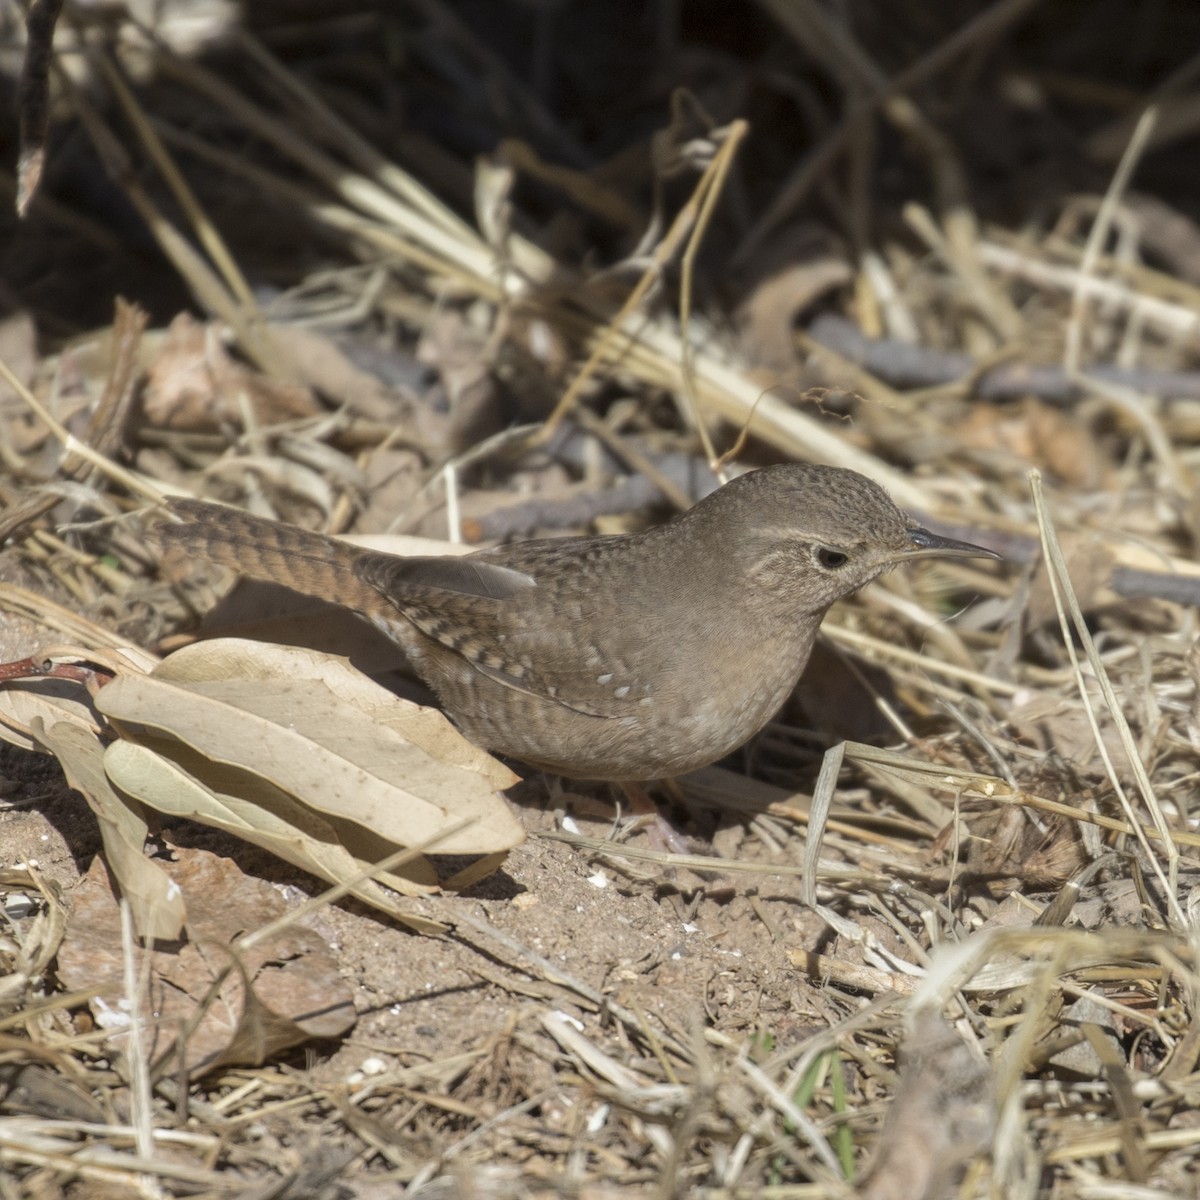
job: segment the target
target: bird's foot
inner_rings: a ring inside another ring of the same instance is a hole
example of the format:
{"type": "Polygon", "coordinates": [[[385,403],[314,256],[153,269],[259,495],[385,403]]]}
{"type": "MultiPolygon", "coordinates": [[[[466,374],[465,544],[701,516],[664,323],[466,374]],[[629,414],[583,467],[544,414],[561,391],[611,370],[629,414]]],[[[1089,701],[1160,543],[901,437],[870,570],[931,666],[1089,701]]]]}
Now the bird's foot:
{"type": "Polygon", "coordinates": [[[640,783],[621,782],[619,786],[626,797],[632,815],[622,825],[629,832],[644,830],[653,849],[666,853],[684,855],[694,853],[690,840],[667,819],[640,783]]]}

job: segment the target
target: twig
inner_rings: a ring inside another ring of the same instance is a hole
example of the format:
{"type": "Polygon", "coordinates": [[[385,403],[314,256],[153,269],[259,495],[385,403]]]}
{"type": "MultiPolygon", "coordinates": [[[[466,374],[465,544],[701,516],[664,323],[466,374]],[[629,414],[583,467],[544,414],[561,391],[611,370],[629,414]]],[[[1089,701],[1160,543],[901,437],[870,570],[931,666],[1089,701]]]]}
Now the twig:
{"type": "MultiPolygon", "coordinates": [[[[118,448],[139,375],[137,357],[148,318],[147,312],[118,299],[113,324],[113,355],[112,366],[101,397],[91,416],[83,440],[93,453],[106,458],[118,448]]],[[[0,544],[21,528],[53,508],[63,497],[57,492],[32,497],[8,507],[0,516],[0,544]]],[[[67,446],[66,451],[55,473],[55,479],[81,480],[87,478],[95,468],[94,460],[67,446]]]]}
{"type": "Polygon", "coordinates": [[[33,0],[27,13],[27,46],[19,86],[18,105],[20,124],[20,148],[17,172],[16,209],[18,216],[24,216],[39,187],[45,163],[45,149],[48,124],[48,79],[54,31],[62,6],[62,0],[33,0]]]}
{"type": "MultiPolygon", "coordinates": [[[[812,339],[897,388],[914,389],[969,382],[970,396],[993,401],[1014,400],[1030,394],[1050,404],[1064,405],[1080,397],[1083,391],[1081,381],[1059,365],[1022,363],[1010,361],[981,371],[974,359],[965,354],[942,351],[885,338],[869,338],[849,319],[829,313],[818,316],[807,331],[812,339]]],[[[1084,368],[1088,380],[1118,385],[1167,400],[1200,398],[1200,371],[1178,372],[1100,364],[1084,368]]]]}

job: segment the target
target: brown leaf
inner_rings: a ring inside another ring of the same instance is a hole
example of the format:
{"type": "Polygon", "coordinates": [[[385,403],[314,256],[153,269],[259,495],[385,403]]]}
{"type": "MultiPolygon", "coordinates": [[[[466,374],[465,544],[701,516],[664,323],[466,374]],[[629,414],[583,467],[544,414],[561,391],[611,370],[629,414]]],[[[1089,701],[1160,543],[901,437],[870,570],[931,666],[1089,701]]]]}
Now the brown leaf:
{"type": "MultiPolygon", "coordinates": [[[[1051,752],[1083,773],[1102,769],[1095,735],[1081,700],[1074,696],[1022,689],[1015,697],[1008,721],[1019,737],[1043,752],[1051,752]]],[[[1116,762],[1125,762],[1124,749],[1098,685],[1086,676],[1099,730],[1109,756],[1116,762]]]]}
{"type": "MultiPolygon", "coordinates": [[[[1060,538],[1070,578],[1082,610],[1088,612],[1115,600],[1115,595],[1108,587],[1116,560],[1112,549],[1098,533],[1066,534],[1060,538]]],[[[1027,626],[1032,628],[1055,618],[1056,611],[1046,570],[1039,570],[1032,581],[1026,615],[1027,626]]]]}
{"type": "Polygon", "coordinates": [[[241,405],[244,399],[258,424],[268,425],[315,414],[320,410],[308,388],[263,376],[231,358],[216,327],[202,324],[184,312],[174,319],[147,370],[142,407],[150,424],[171,430],[210,431],[230,422],[241,426],[244,415],[241,405]]]}
{"type": "MultiPolygon", "coordinates": [[[[138,973],[146,976],[146,991],[135,1008],[146,1024],[143,1036],[151,1063],[174,1054],[177,1034],[187,1031],[181,1057],[188,1072],[202,1071],[233,1062],[257,1065],[282,1049],[312,1038],[337,1037],[355,1022],[351,991],[340,977],[336,960],[320,936],[297,923],[247,949],[238,940],[283,915],[286,906],[272,884],[245,876],[232,861],[201,850],[179,849],[167,872],[183,894],[188,910],[187,941],[139,951],[138,973]]],[[[94,991],[91,1007],[99,1025],[112,1031],[114,1042],[123,1043],[132,1008],[124,994],[124,959],[119,908],[99,858],[72,895],[71,919],[58,955],[59,975],[68,988],[94,991]]]]}
{"type": "Polygon", "coordinates": [[[757,280],[736,313],[743,349],[751,364],[772,373],[794,372],[800,362],[793,329],[798,315],[825,293],[848,284],[853,278],[853,272],[841,247],[819,233],[803,230],[793,256],[773,257],[770,265],[757,280]]]}
{"type": "Polygon", "coordinates": [[[1011,456],[1026,464],[1039,466],[1065,483],[1092,490],[1102,484],[1104,458],[1089,430],[1072,415],[1029,396],[1020,405],[999,407],[975,405],[955,431],[962,444],[978,451],[1011,456]]]}

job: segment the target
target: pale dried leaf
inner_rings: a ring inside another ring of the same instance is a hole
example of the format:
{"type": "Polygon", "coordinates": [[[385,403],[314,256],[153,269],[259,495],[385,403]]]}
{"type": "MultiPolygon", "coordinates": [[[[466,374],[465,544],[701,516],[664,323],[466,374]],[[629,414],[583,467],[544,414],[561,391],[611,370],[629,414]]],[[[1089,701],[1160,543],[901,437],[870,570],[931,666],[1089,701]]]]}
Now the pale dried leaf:
{"type": "MultiPolygon", "coordinates": [[[[262,780],[190,752],[179,743],[158,741],[152,746],[121,740],[108,747],[104,764],[115,784],[157,810],[219,828],[242,840],[255,844],[317,877],[338,885],[354,882],[349,892],[368,904],[406,923],[428,926],[428,922],[405,913],[372,879],[359,879],[375,860],[354,857],[338,837],[344,828],[322,818],[262,780]],[[220,789],[215,782],[223,777],[227,790],[220,789]]],[[[393,872],[379,877],[396,890],[410,895],[423,888],[393,872]]],[[[413,871],[419,872],[423,863],[418,862],[413,871]]],[[[384,845],[384,853],[395,848],[384,845]]]]}
{"type": "Polygon", "coordinates": [[[118,677],[97,696],[97,707],[114,722],[148,727],[176,738],[212,760],[245,769],[325,813],[353,821],[398,845],[414,846],[433,839],[465,818],[474,823],[438,843],[438,852],[480,854],[510,849],[523,840],[523,831],[504,798],[480,774],[438,761],[388,726],[364,719],[362,711],[338,698],[322,680],[236,678],[179,683],[172,681],[169,677],[118,677]]]}
{"type": "Polygon", "coordinates": [[[76,683],[63,680],[39,680],[24,684],[10,683],[0,689],[0,740],[26,750],[38,750],[40,743],[32,731],[35,725],[71,724],[94,736],[99,732],[100,725],[89,698],[76,683]]]}
{"type": "Polygon", "coordinates": [[[114,791],[104,771],[104,748],[95,733],[64,721],[47,727],[39,718],[33,727],[36,738],[56,756],[70,785],[81,793],[98,819],[104,849],[104,858],[128,903],[140,938],[171,941],[179,937],[186,917],[182,895],[161,867],[148,858],[143,850],[148,829],[144,818],[114,791]]]}
{"type": "MultiPolygon", "coordinates": [[[[1093,770],[1099,761],[1099,752],[1091,724],[1078,697],[1051,692],[1023,689],[1014,695],[1009,721],[1015,733],[1027,743],[1044,752],[1051,752],[1081,771],[1093,770]]],[[[1111,719],[1103,707],[1098,684],[1093,680],[1086,680],[1088,688],[1093,697],[1097,720],[1105,746],[1110,756],[1119,761],[1122,754],[1120,740],[1111,719]]]]}
{"type": "Polygon", "coordinates": [[[222,422],[242,423],[244,403],[260,425],[271,425],[292,419],[316,415],[318,409],[309,388],[274,379],[254,371],[233,359],[218,328],[200,323],[186,313],[176,317],[158,347],[157,354],[147,367],[143,401],[144,414],[151,425],[178,430],[208,430],[218,428],[222,422]]]}
{"type": "MultiPolygon", "coordinates": [[[[40,741],[32,733],[32,725],[39,720],[47,727],[63,722],[75,725],[93,735],[98,733],[102,725],[90,697],[77,681],[49,678],[32,678],[25,680],[13,680],[0,687],[0,739],[25,750],[41,749],[40,741]]],[[[63,646],[47,645],[52,632],[44,629],[34,645],[24,645],[24,655],[67,662],[79,662],[99,666],[115,674],[131,671],[139,674],[149,672],[160,660],[147,652],[132,646],[83,647],[75,645],[63,646]]]]}
{"type": "Polygon", "coordinates": [[[829,291],[846,286],[854,277],[844,249],[819,231],[801,228],[791,236],[793,244],[771,258],[738,308],[735,318],[739,328],[742,349],[753,366],[771,372],[793,372],[800,362],[793,329],[800,313],[829,291]]]}
{"type": "MultiPolygon", "coordinates": [[[[1108,587],[1115,563],[1114,553],[1100,534],[1087,533],[1061,536],[1068,574],[1081,606],[1086,612],[1113,602],[1116,598],[1108,587]]],[[[1026,620],[1031,629],[1051,619],[1056,611],[1052,592],[1046,572],[1039,571],[1032,582],[1026,620]]]]}
{"type": "Polygon", "coordinates": [[[351,705],[373,722],[390,728],[441,761],[483,775],[495,790],[503,790],[520,781],[517,775],[462,735],[440,711],[402,699],[351,667],[345,659],[294,646],[273,645],[238,639],[221,639],[198,643],[172,654],[154,673],[157,678],[185,684],[236,678],[283,682],[306,680],[320,683],[347,705],[351,705]]]}

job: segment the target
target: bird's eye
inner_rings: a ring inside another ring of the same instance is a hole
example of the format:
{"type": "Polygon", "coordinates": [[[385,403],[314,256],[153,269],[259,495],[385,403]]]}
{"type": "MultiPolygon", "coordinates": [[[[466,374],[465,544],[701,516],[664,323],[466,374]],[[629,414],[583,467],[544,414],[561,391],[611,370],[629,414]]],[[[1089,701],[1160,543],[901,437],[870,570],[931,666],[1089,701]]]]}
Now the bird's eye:
{"type": "Polygon", "coordinates": [[[846,565],[849,557],[843,552],[830,547],[821,546],[816,549],[815,557],[821,567],[831,570],[836,570],[846,565]]]}

